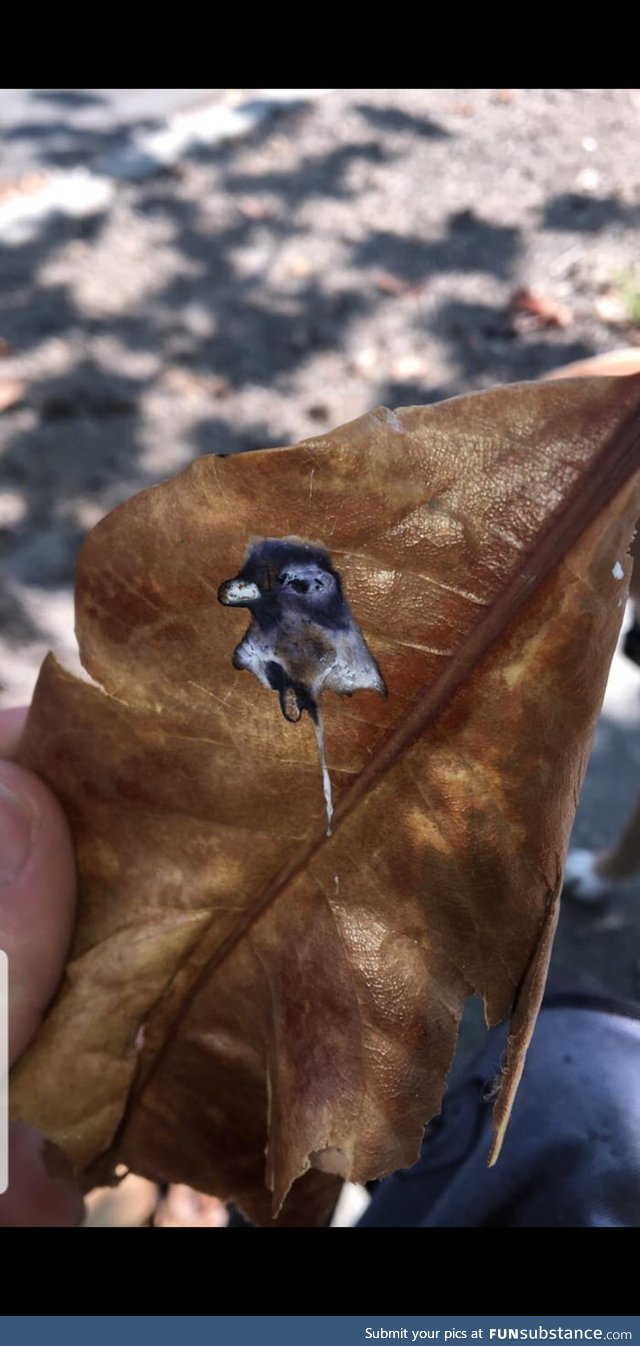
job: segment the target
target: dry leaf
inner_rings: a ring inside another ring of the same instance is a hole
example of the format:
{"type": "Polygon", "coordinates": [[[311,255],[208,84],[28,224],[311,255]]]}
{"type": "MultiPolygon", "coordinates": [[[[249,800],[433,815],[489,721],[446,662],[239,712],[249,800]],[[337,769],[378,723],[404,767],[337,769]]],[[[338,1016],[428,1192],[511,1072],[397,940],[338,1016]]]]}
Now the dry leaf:
{"type": "Polygon", "coordinates": [[[87,1185],[107,1181],[119,1162],[156,1181],[184,1183],[237,1204],[264,1225],[284,1201],[280,1223],[324,1224],[341,1181],[321,1169],[363,1180],[415,1162],[425,1123],[439,1108],[465,997],[482,993],[489,1023],[513,1015],[508,1057],[496,1106],[497,1151],[537,1013],[554,930],[564,854],[626,595],[629,539],[639,510],[640,378],[611,378],[516,386],[423,408],[376,412],[292,449],[197,460],[180,477],[133,498],[94,528],[81,551],[77,589],[77,627],[83,663],[104,690],[71,677],[50,656],[42,670],[19,759],[44,775],[65,803],[76,840],[83,901],[62,992],[13,1080],[13,1108],[63,1147],[87,1185]],[[230,661],[247,628],[247,613],[219,605],[218,587],[238,575],[251,541],[290,535],[328,549],[355,622],[389,690],[323,696],[328,761],[336,803],[333,837],[326,837],[322,788],[310,715],[292,724],[280,714],[277,695],[230,661]]]}
{"type": "Polygon", "coordinates": [[[415,297],[420,295],[424,289],[426,280],[415,281],[401,277],[385,269],[377,268],[373,273],[372,278],[376,288],[383,293],[395,296],[408,296],[415,297]]]}
{"type": "Polygon", "coordinates": [[[617,376],[624,376],[640,373],[640,349],[634,346],[617,349],[578,361],[565,366],[558,370],[554,370],[545,375],[546,380],[564,379],[568,377],[617,376]]]}
{"type": "Polygon", "coordinates": [[[510,308],[513,314],[525,318],[532,326],[541,327],[554,327],[565,328],[572,323],[572,314],[568,306],[557,300],[529,288],[520,288],[513,293],[510,300],[510,308]]]}

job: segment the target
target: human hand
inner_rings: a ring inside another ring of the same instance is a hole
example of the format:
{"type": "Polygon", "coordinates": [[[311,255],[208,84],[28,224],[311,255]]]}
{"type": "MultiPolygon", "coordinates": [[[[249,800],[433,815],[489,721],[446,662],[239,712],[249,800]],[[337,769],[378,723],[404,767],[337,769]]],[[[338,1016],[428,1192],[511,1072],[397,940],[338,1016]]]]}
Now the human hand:
{"type": "MultiPolygon", "coordinates": [[[[12,1064],[23,1052],[36,1031],[61,978],[73,925],[76,889],[73,849],[65,818],[55,796],[38,777],[13,762],[27,710],[0,711],[0,948],[7,952],[9,967],[9,1059],[12,1064]]],[[[41,1155],[42,1138],[31,1128],[16,1122],[10,1129],[9,1188],[0,1198],[0,1227],[66,1227],[77,1225],[82,1217],[82,1201],[73,1184],[48,1176],[41,1155]]]]}

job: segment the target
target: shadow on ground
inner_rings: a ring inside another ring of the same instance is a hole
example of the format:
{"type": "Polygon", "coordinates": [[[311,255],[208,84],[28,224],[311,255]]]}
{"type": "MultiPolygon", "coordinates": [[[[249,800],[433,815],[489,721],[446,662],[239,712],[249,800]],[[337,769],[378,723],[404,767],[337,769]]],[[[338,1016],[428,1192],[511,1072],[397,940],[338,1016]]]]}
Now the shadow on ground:
{"type": "MultiPolygon", "coordinates": [[[[599,198],[554,190],[533,218],[486,197],[469,147],[469,111],[435,93],[432,106],[415,106],[399,91],[347,96],[328,129],[325,107],[299,107],[278,113],[243,143],[195,153],[187,162],[149,182],[120,187],[115,206],[86,220],[50,219],[31,240],[0,251],[0,333],[27,382],[23,404],[3,418],[2,474],[11,505],[0,519],[0,545],[9,593],[5,601],[10,637],[19,643],[38,621],[17,619],[15,585],[57,590],[71,585],[79,541],[94,520],[124,497],[186,464],[198,452],[230,453],[280,444],[320,432],[382,401],[390,405],[427,402],[493,383],[536,377],[566,361],[588,356],[597,346],[591,332],[522,330],[514,326],[508,298],[527,270],[535,230],[565,230],[596,231],[614,221],[622,230],[637,223],[637,210],[607,195],[599,198]],[[468,178],[449,180],[449,168],[466,157],[468,178]]],[[[120,125],[86,133],[71,125],[64,112],[100,105],[94,91],[33,90],[34,117],[6,131],[7,137],[49,138],[51,162],[63,166],[102,154],[119,139],[120,125]],[[56,106],[60,120],[38,120],[37,108],[56,106]]]]}

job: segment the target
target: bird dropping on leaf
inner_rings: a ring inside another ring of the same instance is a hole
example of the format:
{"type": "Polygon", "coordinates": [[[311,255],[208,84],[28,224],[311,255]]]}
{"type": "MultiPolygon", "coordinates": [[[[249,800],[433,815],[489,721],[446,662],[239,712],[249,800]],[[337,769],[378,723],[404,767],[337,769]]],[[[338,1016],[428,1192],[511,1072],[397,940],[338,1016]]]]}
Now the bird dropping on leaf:
{"type": "Polygon", "coordinates": [[[317,740],[327,818],[327,832],[330,836],[333,807],[331,785],[326,756],[320,698],[325,688],[347,696],[360,689],[374,690],[385,696],[387,690],[379,668],[369,650],[343,592],[340,578],[326,549],[294,538],[258,540],[251,547],[244,565],[238,575],[222,584],[217,595],[222,605],[249,607],[252,619],[246,635],[233,653],[234,667],[251,671],[265,687],[278,691],[283,716],[291,722],[298,722],[306,709],[311,718],[317,740]]]}

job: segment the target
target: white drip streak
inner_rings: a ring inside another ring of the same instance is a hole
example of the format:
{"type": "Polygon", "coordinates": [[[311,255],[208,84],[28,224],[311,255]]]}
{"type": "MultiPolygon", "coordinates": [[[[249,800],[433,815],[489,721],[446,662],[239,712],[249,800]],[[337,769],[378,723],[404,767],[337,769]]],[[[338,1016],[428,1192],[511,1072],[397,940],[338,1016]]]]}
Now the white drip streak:
{"type": "Polygon", "coordinates": [[[314,727],[322,776],[323,793],[325,802],[327,821],[327,827],[326,836],[332,836],[333,801],[331,781],[327,764],[323,721],[321,711],[318,706],[317,713],[317,719],[312,720],[314,727]]]}

